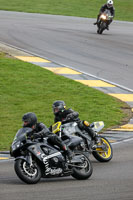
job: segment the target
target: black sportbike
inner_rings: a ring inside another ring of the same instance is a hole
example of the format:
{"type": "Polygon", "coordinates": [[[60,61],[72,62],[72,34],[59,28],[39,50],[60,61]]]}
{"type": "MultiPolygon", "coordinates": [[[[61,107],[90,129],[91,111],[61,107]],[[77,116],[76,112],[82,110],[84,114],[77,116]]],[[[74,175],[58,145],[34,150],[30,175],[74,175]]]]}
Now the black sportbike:
{"type": "Polygon", "coordinates": [[[102,34],[104,30],[106,30],[108,26],[110,20],[112,20],[113,16],[111,16],[111,14],[109,10],[105,10],[100,16],[97,24],[97,29],[98,27],[97,32],[98,34],[102,34]]]}
{"type": "Polygon", "coordinates": [[[16,173],[19,178],[26,183],[30,184],[34,184],[38,182],[41,178],[46,178],[57,177],[70,176],[70,175],[75,178],[81,180],[89,178],[92,174],[93,168],[92,170],[92,165],[89,159],[86,155],[86,154],[81,151],[76,151],[75,147],[81,143],[82,142],[81,138],[77,137],[73,137],[67,138],[67,144],[72,151],[73,152],[73,156],[71,160],[68,159],[66,155],[65,156],[62,150],[61,152],[57,146],[52,146],[48,143],[47,138],[43,138],[43,140],[34,139],[32,140],[27,137],[28,133],[32,130],[29,128],[24,127],[24,128],[19,129],[17,133],[11,146],[10,152],[11,156],[15,158],[15,162],[14,167],[16,173]]]}

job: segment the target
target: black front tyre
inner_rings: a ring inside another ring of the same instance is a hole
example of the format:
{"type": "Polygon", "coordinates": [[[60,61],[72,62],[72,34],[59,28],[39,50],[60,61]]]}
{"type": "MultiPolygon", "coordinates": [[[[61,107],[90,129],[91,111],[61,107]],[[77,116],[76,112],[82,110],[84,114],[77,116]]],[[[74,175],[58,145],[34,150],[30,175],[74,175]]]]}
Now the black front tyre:
{"type": "Polygon", "coordinates": [[[98,34],[102,34],[104,30],[104,28],[99,27],[97,31],[98,34]]]}
{"type": "Polygon", "coordinates": [[[38,182],[40,180],[41,176],[41,170],[37,163],[34,160],[32,166],[31,166],[23,159],[18,159],[15,161],[14,168],[16,173],[19,178],[23,181],[28,184],[34,184],[38,182]]]}
{"type": "Polygon", "coordinates": [[[98,34],[102,34],[105,29],[106,25],[106,23],[102,21],[100,21],[98,25],[98,29],[97,32],[98,34]]]}
{"type": "Polygon", "coordinates": [[[71,175],[75,178],[79,180],[84,180],[89,178],[92,174],[93,170],[91,162],[85,153],[78,151],[76,151],[75,154],[74,158],[75,157],[81,157],[82,163],[76,164],[78,166],[73,168],[73,173],[71,175]]]}
{"type": "Polygon", "coordinates": [[[99,33],[99,28],[97,31],[98,35],[99,33]]]}
{"type": "Polygon", "coordinates": [[[100,29],[99,32],[99,34],[102,34],[104,30],[105,29],[100,29]]]}

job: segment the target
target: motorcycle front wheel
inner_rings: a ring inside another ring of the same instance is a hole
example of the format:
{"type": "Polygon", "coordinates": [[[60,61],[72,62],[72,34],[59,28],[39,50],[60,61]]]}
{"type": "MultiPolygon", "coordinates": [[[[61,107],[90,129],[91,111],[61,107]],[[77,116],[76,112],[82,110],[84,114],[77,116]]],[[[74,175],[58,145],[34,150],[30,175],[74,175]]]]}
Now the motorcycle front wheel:
{"type": "Polygon", "coordinates": [[[105,29],[106,25],[105,22],[101,21],[100,21],[98,25],[98,29],[97,32],[98,34],[102,34],[105,29]]]}
{"type": "Polygon", "coordinates": [[[100,141],[101,139],[100,143],[98,143],[96,150],[95,149],[92,153],[93,155],[98,161],[103,162],[108,162],[112,159],[113,155],[113,150],[111,145],[109,141],[105,138],[101,136],[100,137],[100,141]]]}
{"type": "Polygon", "coordinates": [[[104,29],[100,29],[98,33],[101,34],[103,33],[104,29]]]}
{"type": "Polygon", "coordinates": [[[41,176],[41,172],[40,168],[36,162],[34,160],[31,166],[30,164],[25,161],[27,160],[22,159],[18,159],[15,161],[14,168],[16,173],[19,178],[23,181],[28,184],[34,184],[38,182],[40,180],[41,176]]]}
{"type": "Polygon", "coordinates": [[[71,175],[75,178],[79,180],[84,180],[89,178],[92,174],[93,170],[91,162],[88,157],[87,157],[85,153],[79,151],[75,151],[74,154],[75,154],[73,159],[79,159],[79,157],[82,162],[77,163],[79,162],[77,162],[75,165],[77,166],[73,167],[73,170],[71,171],[73,171],[71,175]]]}

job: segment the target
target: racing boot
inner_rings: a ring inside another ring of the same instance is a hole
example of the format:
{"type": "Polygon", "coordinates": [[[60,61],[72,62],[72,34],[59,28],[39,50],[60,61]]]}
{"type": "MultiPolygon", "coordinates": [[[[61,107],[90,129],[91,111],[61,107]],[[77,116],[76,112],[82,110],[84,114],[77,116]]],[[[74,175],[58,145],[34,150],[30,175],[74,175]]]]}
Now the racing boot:
{"type": "Polygon", "coordinates": [[[64,145],[63,149],[65,154],[69,160],[71,160],[73,156],[73,154],[71,150],[65,145],[64,145]]]}
{"type": "Polygon", "coordinates": [[[69,160],[71,160],[73,156],[73,154],[71,150],[69,149],[65,152],[69,160]]]}

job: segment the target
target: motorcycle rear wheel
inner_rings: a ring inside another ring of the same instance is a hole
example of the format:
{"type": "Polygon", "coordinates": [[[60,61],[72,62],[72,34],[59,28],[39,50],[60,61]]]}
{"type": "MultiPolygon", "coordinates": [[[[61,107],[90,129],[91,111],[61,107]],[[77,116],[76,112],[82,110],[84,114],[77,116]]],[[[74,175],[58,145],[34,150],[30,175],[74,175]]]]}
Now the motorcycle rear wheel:
{"type": "Polygon", "coordinates": [[[41,170],[37,163],[34,161],[32,166],[23,159],[19,159],[15,161],[14,168],[17,175],[21,180],[28,184],[34,184],[36,183],[40,180],[41,176],[41,170]]]}
{"type": "Polygon", "coordinates": [[[113,150],[111,145],[109,141],[104,137],[100,136],[101,142],[97,144],[100,145],[98,146],[104,145],[105,149],[104,149],[101,147],[97,147],[95,151],[92,152],[93,155],[96,159],[97,160],[100,162],[108,162],[112,159],[113,155],[113,150]]]}
{"type": "Polygon", "coordinates": [[[84,180],[89,178],[92,174],[93,170],[91,162],[88,157],[87,157],[85,153],[79,151],[75,151],[75,156],[82,156],[83,161],[82,165],[81,163],[77,164],[77,169],[75,166],[73,169],[73,171],[71,175],[76,179],[79,180],[84,180]],[[81,169],[79,168],[78,167],[81,167],[81,169]]]}

